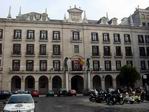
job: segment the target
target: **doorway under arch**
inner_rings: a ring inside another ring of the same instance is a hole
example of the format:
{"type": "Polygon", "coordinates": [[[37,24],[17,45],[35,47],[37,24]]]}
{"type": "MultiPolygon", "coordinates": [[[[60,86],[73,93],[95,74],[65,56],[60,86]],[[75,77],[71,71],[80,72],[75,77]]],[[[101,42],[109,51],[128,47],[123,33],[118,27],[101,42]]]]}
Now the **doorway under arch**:
{"type": "Polygon", "coordinates": [[[97,89],[97,90],[101,89],[101,80],[100,76],[97,75],[93,77],[93,89],[97,89]]]}
{"type": "Polygon", "coordinates": [[[53,76],[52,83],[52,89],[55,91],[60,90],[58,89],[62,88],[62,81],[60,77],[59,76],[55,76],[54,78],[53,76]]]}
{"type": "Polygon", "coordinates": [[[113,87],[112,78],[112,76],[108,75],[105,77],[105,87],[106,89],[111,88],[113,87]]]}
{"type": "Polygon", "coordinates": [[[30,76],[27,76],[25,80],[25,90],[31,91],[35,89],[35,81],[34,77],[30,76]]]}
{"type": "Polygon", "coordinates": [[[13,76],[11,80],[11,91],[21,90],[19,89],[21,89],[21,78],[18,76],[13,76]]]}
{"type": "Polygon", "coordinates": [[[84,88],[84,81],[82,77],[80,76],[75,76],[71,78],[71,89],[75,89],[77,92],[78,93],[82,93],[84,88]]]}
{"type": "Polygon", "coordinates": [[[41,76],[39,79],[39,90],[40,94],[46,94],[48,91],[48,78],[45,76],[41,76]]]}

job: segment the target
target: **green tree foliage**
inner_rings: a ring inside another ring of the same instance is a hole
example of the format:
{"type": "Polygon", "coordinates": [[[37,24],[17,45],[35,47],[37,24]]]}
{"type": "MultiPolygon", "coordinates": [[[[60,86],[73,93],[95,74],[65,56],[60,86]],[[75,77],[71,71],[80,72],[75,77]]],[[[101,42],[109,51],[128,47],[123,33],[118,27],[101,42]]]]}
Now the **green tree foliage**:
{"type": "Polygon", "coordinates": [[[121,68],[119,76],[120,80],[120,85],[123,86],[127,86],[128,87],[129,86],[134,87],[135,82],[141,78],[139,73],[136,69],[136,68],[131,66],[125,65],[121,68]]]}

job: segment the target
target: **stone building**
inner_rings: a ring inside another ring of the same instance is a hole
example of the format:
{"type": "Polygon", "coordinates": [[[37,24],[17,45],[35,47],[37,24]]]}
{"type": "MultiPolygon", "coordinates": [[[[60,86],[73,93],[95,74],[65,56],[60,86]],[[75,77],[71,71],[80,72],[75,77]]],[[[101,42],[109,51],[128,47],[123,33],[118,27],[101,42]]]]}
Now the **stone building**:
{"type": "Polygon", "coordinates": [[[31,90],[35,89],[40,91],[42,93],[46,93],[50,89],[55,90],[59,88],[74,89],[78,90],[76,92],[81,92],[85,89],[95,88],[98,89],[100,88],[105,89],[111,87],[115,88],[119,86],[119,82],[118,77],[120,68],[124,65],[128,65],[135,66],[140,73],[141,74],[143,83],[149,82],[149,8],[143,9],[137,8],[133,14],[126,18],[123,18],[120,24],[117,23],[117,18],[110,19],[107,17],[103,17],[98,20],[88,20],[85,12],[79,8],[75,7],[68,10],[69,17],[64,16],[64,20],[54,20],[49,18],[47,12],[41,13],[32,12],[25,14],[21,14],[21,10],[16,18],[11,18],[11,10],[9,10],[8,18],[0,18],[0,89],[9,90],[14,91],[19,89],[24,90],[31,90]]]}

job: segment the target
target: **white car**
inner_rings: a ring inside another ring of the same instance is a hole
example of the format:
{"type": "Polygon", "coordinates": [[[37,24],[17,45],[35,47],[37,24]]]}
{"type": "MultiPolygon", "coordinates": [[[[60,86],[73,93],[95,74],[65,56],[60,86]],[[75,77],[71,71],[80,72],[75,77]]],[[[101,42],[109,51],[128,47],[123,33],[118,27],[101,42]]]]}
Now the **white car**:
{"type": "Polygon", "coordinates": [[[33,99],[31,95],[29,94],[15,94],[11,95],[11,96],[8,100],[8,101],[5,106],[3,110],[3,112],[34,112],[35,110],[35,104],[33,99]]]}

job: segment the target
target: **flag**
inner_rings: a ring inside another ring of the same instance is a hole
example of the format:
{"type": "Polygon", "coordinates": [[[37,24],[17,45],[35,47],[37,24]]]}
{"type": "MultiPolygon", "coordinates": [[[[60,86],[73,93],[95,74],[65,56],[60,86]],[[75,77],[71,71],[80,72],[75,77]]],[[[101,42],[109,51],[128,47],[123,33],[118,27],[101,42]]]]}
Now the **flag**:
{"type": "Polygon", "coordinates": [[[84,65],[85,62],[83,58],[79,58],[79,61],[80,65],[84,65]]]}

